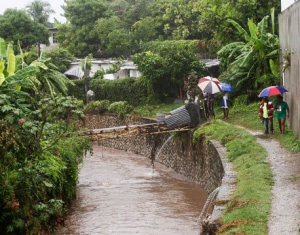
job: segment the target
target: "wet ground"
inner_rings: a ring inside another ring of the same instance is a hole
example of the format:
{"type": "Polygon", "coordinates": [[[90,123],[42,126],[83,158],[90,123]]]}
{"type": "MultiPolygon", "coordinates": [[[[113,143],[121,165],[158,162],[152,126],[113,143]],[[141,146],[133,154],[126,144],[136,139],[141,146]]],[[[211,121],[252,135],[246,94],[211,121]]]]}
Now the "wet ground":
{"type": "Polygon", "coordinates": [[[113,149],[106,148],[94,145],[94,154],[85,158],[80,172],[79,179],[77,199],[72,207],[71,213],[69,217],[65,222],[65,227],[59,231],[58,235],[68,235],[125,234],[162,235],[198,235],[200,227],[198,221],[199,216],[207,198],[207,194],[200,186],[176,173],[171,169],[167,168],[159,163],[155,163],[155,170],[153,170],[150,159],[145,157],[113,149]]]}

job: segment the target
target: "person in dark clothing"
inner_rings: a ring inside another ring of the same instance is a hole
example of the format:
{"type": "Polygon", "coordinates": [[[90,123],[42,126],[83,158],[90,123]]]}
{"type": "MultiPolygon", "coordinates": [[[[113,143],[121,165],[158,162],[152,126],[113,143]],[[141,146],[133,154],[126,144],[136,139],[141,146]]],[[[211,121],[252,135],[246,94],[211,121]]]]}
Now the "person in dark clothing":
{"type": "Polygon", "coordinates": [[[204,99],[202,100],[204,100],[203,104],[205,113],[205,117],[208,118],[209,118],[209,114],[208,103],[208,94],[205,92],[203,92],[203,95],[204,99]]]}
{"type": "Polygon", "coordinates": [[[214,105],[214,94],[209,94],[208,92],[208,107],[209,117],[211,118],[215,118],[214,105]]]}

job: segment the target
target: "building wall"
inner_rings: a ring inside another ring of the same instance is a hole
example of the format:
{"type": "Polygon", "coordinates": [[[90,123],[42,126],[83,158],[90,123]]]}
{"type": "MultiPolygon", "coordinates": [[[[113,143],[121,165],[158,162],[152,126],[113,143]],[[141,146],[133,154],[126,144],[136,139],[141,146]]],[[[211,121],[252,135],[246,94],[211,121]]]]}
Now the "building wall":
{"type": "Polygon", "coordinates": [[[290,6],[297,1],[299,0],[281,0],[281,11],[284,11],[286,9],[290,6]]]}
{"type": "MultiPolygon", "coordinates": [[[[134,77],[138,77],[142,74],[137,70],[137,66],[134,65],[129,68],[125,68],[124,70],[122,66],[119,71],[117,73],[113,74],[106,74],[106,76],[104,76],[104,79],[108,79],[113,80],[120,78],[134,77]]],[[[113,64],[115,64],[119,61],[115,60],[92,60],[92,65],[89,76],[93,77],[98,70],[102,70],[106,71],[113,68],[113,64]]],[[[68,71],[73,70],[79,70],[75,73],[78,73],[80,79],[83,78],[84,73],[81,67],[81,62],[79,61],[75,61],[77,62],[72,62],[69,66],[69,67],[68,71]]]]}
{"type": "Polygon", "coordinates": [[[300,124],[299,120],[300,110],[300,104],[299,100],[300,94],[300,45],[299,41],[300,35],[300,1],[297,1],[279,15],[279,26],[280,48],[280,61],[281,69],[283,69],[284,56],[290,52],[290,66],[286,68],[284,73],[282,73],[281,78],[282,84],[289,92],[284,93],[284,99],[288,102],[290,109],[290,118],[288,121],[288,123],[294,132],[300,139],[300,124]]]}

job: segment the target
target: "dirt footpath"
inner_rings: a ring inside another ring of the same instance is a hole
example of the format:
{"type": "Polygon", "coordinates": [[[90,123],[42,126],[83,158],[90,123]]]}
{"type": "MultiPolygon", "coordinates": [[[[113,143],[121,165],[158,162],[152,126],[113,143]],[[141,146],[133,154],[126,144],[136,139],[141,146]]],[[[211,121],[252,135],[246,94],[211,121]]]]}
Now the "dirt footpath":
{"type": "Polygon", "coordinates": [[[272,139],[272,135],[266,135],[261,131],[253,131],[240,127],[257,137],[257,141],[268,153],[268,160],[271,165],[271,169],[274,175],[274,184],[272,190],[272,200],[271,211],[268,223],[268,235],[300,235],[300,154],[293,154],[282,147],[280,145],[276,140],[272,139]]]}

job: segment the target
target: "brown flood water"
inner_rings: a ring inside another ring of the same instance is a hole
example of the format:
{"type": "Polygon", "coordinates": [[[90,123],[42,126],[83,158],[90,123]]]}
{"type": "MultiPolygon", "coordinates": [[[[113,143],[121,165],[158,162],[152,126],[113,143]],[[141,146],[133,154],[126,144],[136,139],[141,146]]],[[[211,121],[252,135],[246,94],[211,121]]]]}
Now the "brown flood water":
{"type": "Polygon", "coordinates": [[[181,176],[172,170],[158,163],[155,163],[155,171],[153,171],[150,159],[142,156],[117,150],[94,145],[94,155],[86,157],[80,171],[79,178],[77,198],[72,207],[70,215],[65,222],[65,226],[57,233],[60,235],[83,235],[114,234],[120,235],[127,234],[160,235],[198,235],[200,228],[198,221],[197,221],[206,200],[207,196],[206,192],[197,184],[181,176]]]}

